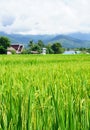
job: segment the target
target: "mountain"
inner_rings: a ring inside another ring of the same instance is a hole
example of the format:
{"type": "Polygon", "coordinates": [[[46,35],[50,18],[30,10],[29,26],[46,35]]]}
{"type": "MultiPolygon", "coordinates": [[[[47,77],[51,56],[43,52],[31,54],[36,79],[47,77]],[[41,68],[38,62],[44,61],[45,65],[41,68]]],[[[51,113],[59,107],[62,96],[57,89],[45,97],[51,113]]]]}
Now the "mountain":
{"type": "Polygon", "coordinates": [[[59,34],[55,35],[29,35],[13,34],[7,34],[3,32],[0,32],[0,36],[4,36],[8,37],[11,41],[11,43],[19,43],[24,44],[24,45],[26,48],[30,40],[34,40],[32,41],[37,42],[38,40],[42,40],[44,43],[45,44],[57,42],[60,42],[64,48],[79,48],[83,47],[86,48],[90,48],[90,40],[88,40],[89,38],[89,33],[88,35],[86,34],[79,34],[81,33],[74,34],[74,33],[66,35],[57,35],[59,34]],[[84,35],[86,36],[84,37],[85,36],[81,37],[79,36],[84,35]]]}
{"type": "Polygon", "coordinates": [[[12,44],[13,43],[20,43],[25,45],[26,47],[31,39],[32,40],[35,42],[38,42],[38,40],[41,40],[45,43],[49,43],[47,42],[51,40],[49,39],[51,39],[56,35],[28,35],[14,34],[9,34],[2,32],[0,32],[0,36],[5,36],[9,38],[12,44]]]}
{"type": "Polygon", "coordinates": [[[86,48],[90,48],[90,41],[77,39],[67,35],[58,35],[52,39],[51,40],[50,42],[52,43],[53,41],[53,43],[56,42],[60,42],[61,43],[63,47],[68,48],[82,48],[80,47],[86,48]]]}
{"type": "Polygon", "coordinates": [[[77,39],[90,41],[90,33],[86,33],[76,32],[77,33],[72,33],[67,36],[69,36],[77,39]]]}

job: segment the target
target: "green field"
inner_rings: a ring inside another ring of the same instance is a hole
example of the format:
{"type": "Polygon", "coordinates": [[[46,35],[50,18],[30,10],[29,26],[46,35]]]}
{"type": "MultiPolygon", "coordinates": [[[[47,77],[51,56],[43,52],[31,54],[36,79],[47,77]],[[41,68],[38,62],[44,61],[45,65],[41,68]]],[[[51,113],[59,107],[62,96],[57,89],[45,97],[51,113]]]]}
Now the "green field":
{"type": "Polygon", "coordinates": [[[90,130],[90,55],[5,55],[1,55],[0,58],[0,130],[90,130]]]}

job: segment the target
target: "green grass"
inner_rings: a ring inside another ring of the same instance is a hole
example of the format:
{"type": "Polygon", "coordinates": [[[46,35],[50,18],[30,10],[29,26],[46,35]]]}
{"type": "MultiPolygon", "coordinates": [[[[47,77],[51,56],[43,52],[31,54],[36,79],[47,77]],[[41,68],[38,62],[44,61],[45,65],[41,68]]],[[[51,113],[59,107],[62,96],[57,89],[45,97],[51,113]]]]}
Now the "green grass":
{"type": "Polygon", "coordinates": [[[0,130],[90,130],[90,55],[10,55],[4,56],[6,55],[1,55],[0,58],[0,130]]]}

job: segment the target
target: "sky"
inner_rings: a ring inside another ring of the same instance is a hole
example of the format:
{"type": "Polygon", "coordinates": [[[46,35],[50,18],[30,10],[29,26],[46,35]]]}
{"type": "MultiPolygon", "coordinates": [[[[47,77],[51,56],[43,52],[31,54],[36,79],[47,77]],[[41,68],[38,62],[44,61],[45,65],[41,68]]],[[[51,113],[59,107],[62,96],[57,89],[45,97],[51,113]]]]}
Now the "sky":
{"type": "Polygon", "coordinates": [[[0,31],[2,31],[11,34],[9,33],[20,34],[63,34],[75,32],[82,32],[89,33],[90,31],[90,0],[0,0],[0,31]]]}

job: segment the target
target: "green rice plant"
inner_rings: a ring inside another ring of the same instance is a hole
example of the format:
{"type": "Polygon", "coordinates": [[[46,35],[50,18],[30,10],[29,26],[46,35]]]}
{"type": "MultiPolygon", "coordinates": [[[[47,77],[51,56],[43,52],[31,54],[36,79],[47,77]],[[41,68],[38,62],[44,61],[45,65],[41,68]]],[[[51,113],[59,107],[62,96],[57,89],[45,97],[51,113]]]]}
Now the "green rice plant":
{"type": "Polygon", "coordinates": [[[0,55],[0,130],[89,130],[90,128],[90,55],[10,55],[4,56],[6,55],[0,55]]]}

